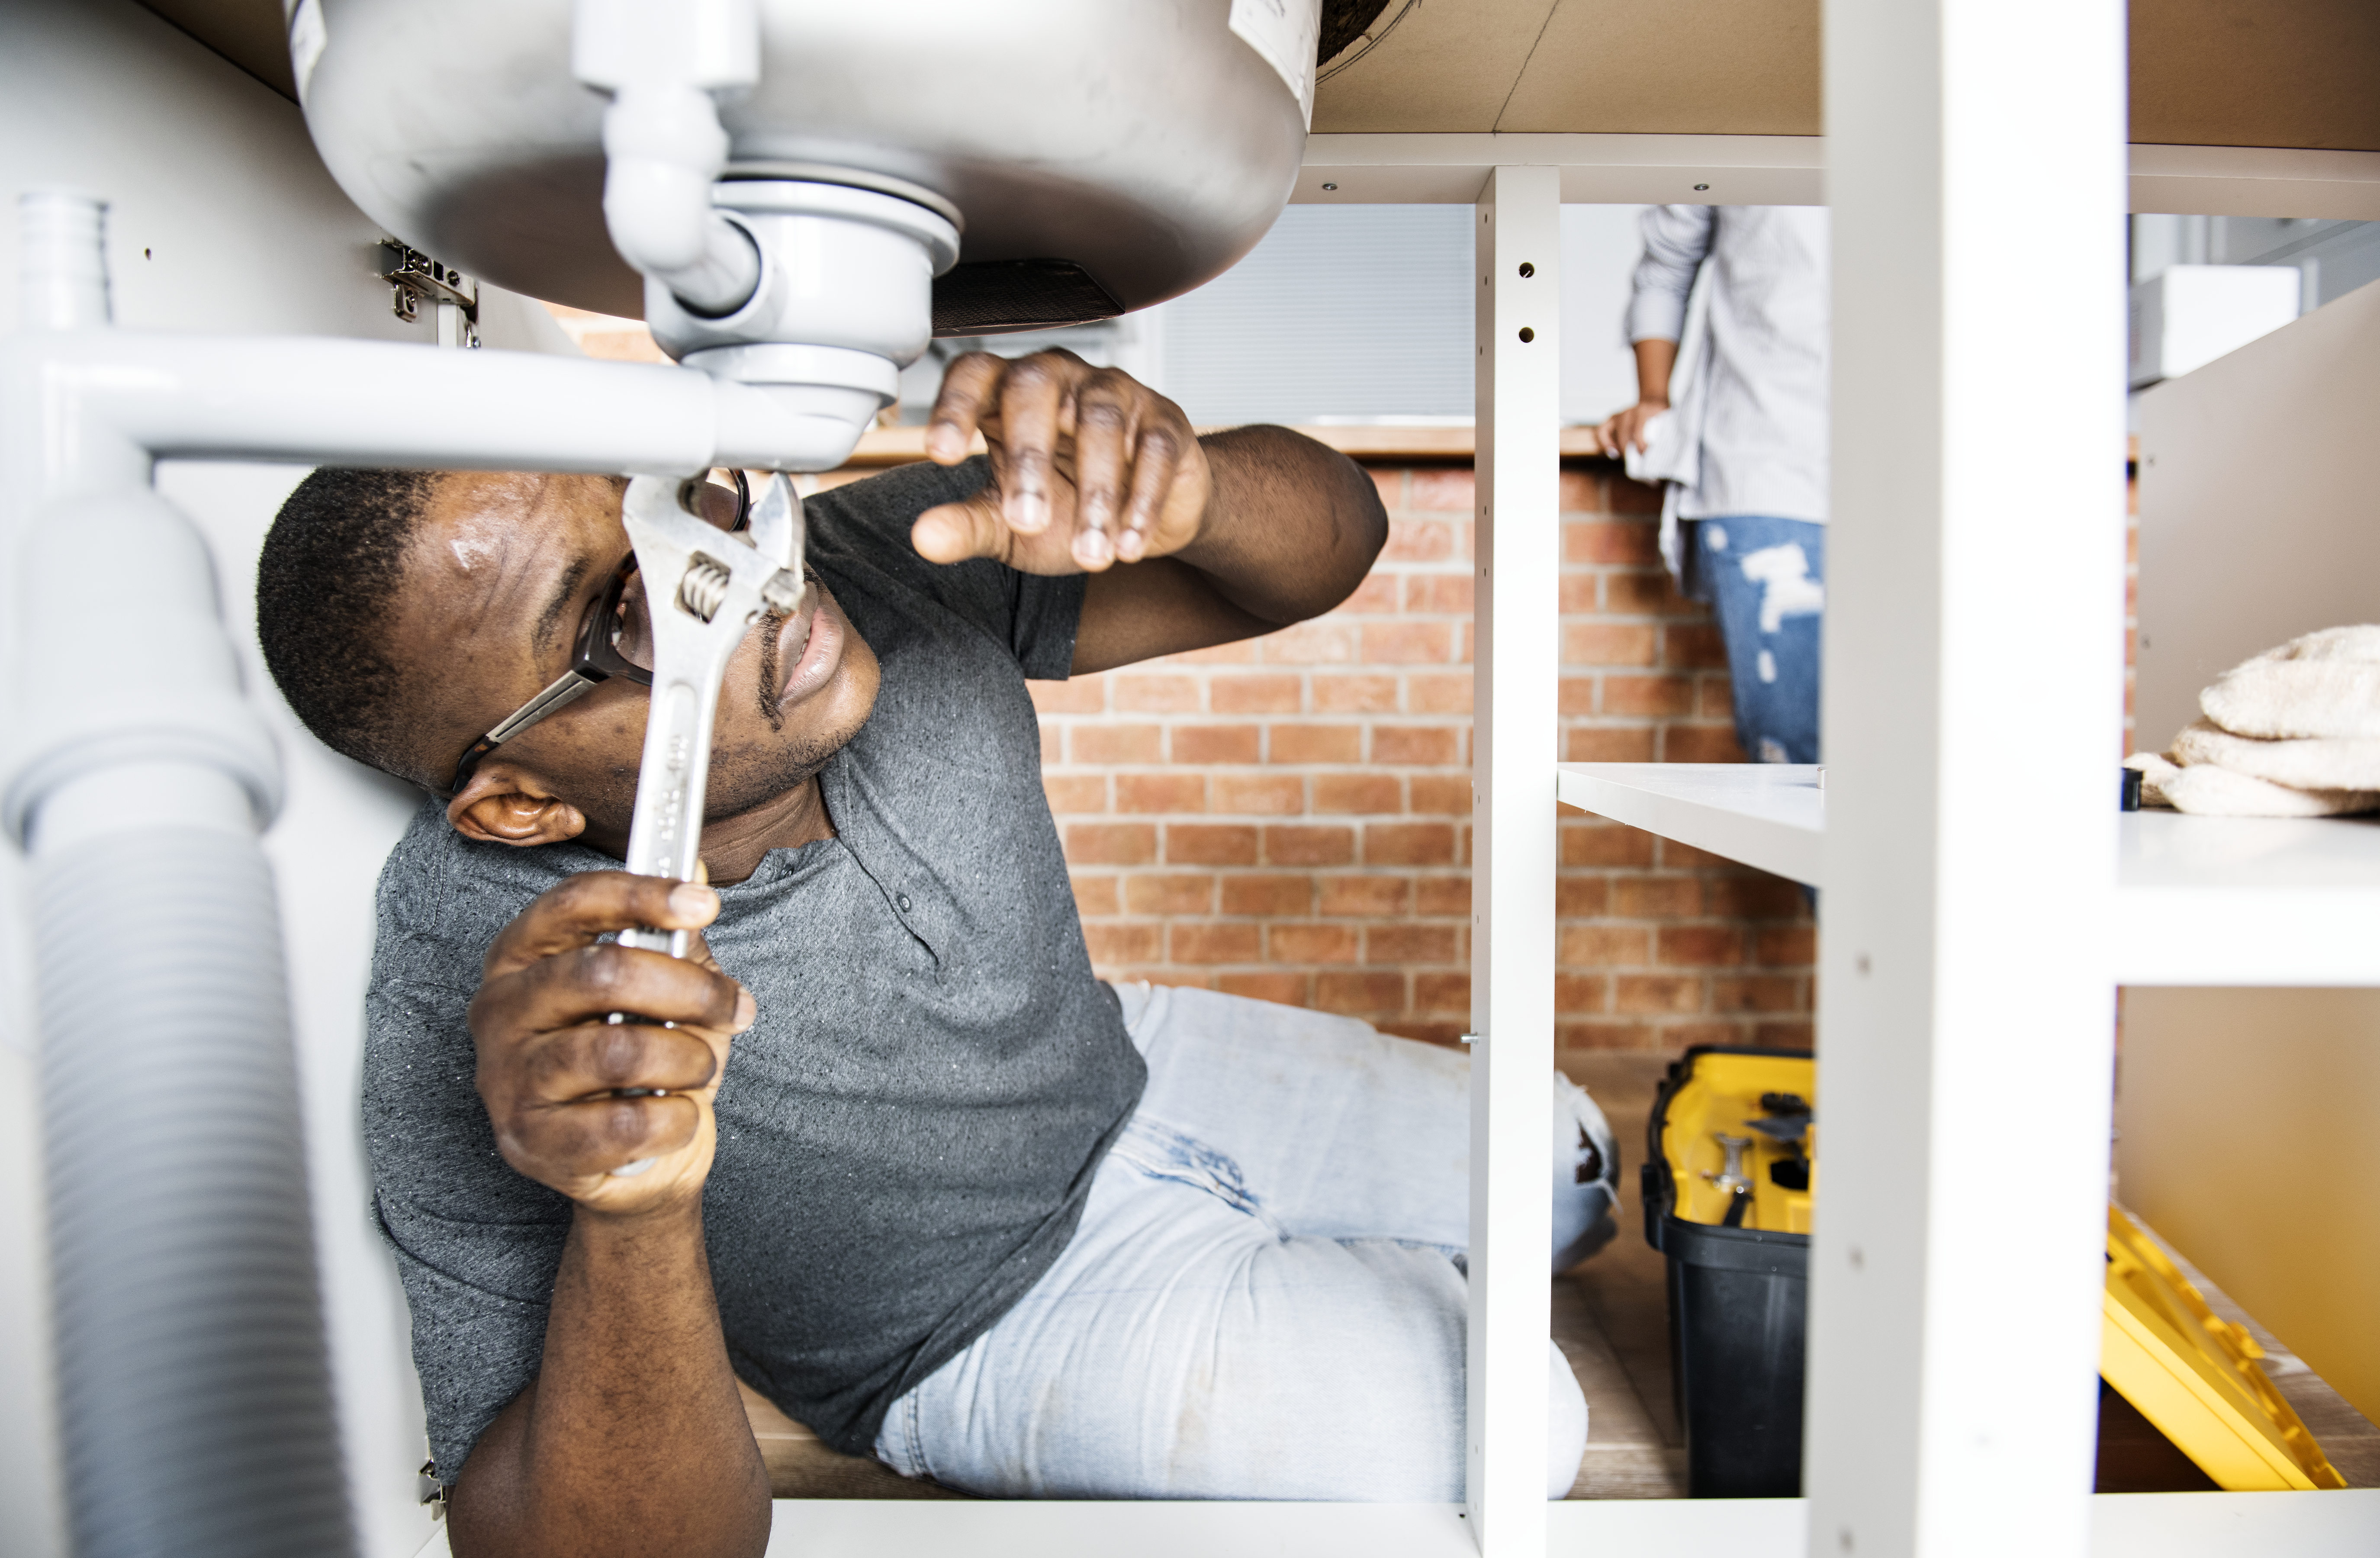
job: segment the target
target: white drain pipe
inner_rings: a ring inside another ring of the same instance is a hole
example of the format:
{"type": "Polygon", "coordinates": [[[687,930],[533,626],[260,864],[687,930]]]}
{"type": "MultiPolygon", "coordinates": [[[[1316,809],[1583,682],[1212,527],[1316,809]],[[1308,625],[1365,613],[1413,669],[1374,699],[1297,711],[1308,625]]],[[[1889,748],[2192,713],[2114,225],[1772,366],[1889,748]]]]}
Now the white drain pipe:
{"type": "Polygon", "coordinates": [[[22,201],[24,328],[0,343],[0,566],[9,629],[0,669],[0,825],[31,857],[36,947],[60,1432],[73,1538],[80,1558],[322,1558],[352,1551],[316,1280],[296,1074],[274,893],[257,835],[279,805],[278,753],[241,688],[207,552],[193,527],[150,483],[157,457],[675,475],[720,465],[785,469],[817,457],[817,430],[777,390],[682,369],[315,337],[251,338],[115,330],[109,325],[99,201],[46,192],[22,201]]]}

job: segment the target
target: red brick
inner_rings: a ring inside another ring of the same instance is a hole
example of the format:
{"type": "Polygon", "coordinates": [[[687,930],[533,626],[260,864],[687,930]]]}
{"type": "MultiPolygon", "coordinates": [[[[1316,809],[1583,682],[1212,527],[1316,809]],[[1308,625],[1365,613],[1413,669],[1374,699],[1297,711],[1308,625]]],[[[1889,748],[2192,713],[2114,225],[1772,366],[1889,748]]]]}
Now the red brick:
{"type": "Polygon", "coordinates": [[[1617,824],[1598,822],[1584,823],[1565,822],[1560,830],[1560,864],[1564,866],[1647,867],[1653,862],[1654,834],[1617,824]]]}
{"type": "Polygon", "coordinates": [[[1176,762],[1208,764],[1251,763],[1259,760],[1260,726],[1254,724],[1176,724],[1171,731],[1171,758],[1176,762]]]}
{"type": "Polygon", "coordinates": [[[1643,1023],[1621,1022],[1567,1022],[1557,1026],[1558,1049],[1569,1051],[1647,1051],[1663,1048],[1656,1029],[1643,1023]]]}
{"type": "Polygon", "coordinates": [[[1443,766],[1458,761],[1460,753],[1459,732],[1451,726],[1428,726],[1375,725],[1372,730],[1372,761],[1377,763],[1443,766]]]}
{"type": "Polygon", "coordinates": [[[1416,963],[1444,964],[1454,960],[1455,937],[1452,926],[1411,923],[1371,926],[1365,933],[1365,961],[1369,964],[1416,963]]]}
{"type": "Polygon", "coordinates": [[[1663,627],[1661,663],[1672,669],[1725,669],[1728,665],[1723,639],[1716,623],[1670,622],[1663,627]]]}
{"type": "Polygon", "coordinates": [[[1291,1006],[1305,1006],[1309,1000],[1310,977],[1304,972],[1222,973],[1217,980],[1218,988],[1224,993],[1291,1006]]]}
{"type": "Polygon", "coordinates": [[[1117,676],[1114,688],[1115,707],[1120,710],[1172,712],[1196,712],[1199,707],[1200,680],[1194,676],[1117,676]]]}
{"type": "Polygon", "coordinates": [[[1564,513],[1603,511],[1605,504],[1602,482],[1598,473],[1585,469],[1565,468],[1560,473],[1558,491],[1558,507],[1564,513]]]}
{"type": "Polygon", "coordinates": [[[1052,813],[1096,813],[1107,810],[1107,781],[1101,774],[1044,776],[1045,792],[1052,813]]]}
{"type": "Polygon", "coordinates": [[[1358,773],[1318,774],[1314,781],[1314,809],[1318,814],[1400,813],[1403,809],[1400,780],[1390,775],[1358,773]]]}
{"type": "Polygon", "coordinates": [[[1663,494],[1658,485],[1638,482],[1615,474],[1607,483],[1607,498],[1611,512],[1621,514],[1658,515],[1663,505],[1663,494]]]}
{"type": "Polygon", "coordinates": [[[1217,676],[1209,681],[1209,694],[1213,712],[1237,713],[1298,712],[1302,703],[1300,678],[1293,675],[1245,675],[1241,676],[1217,676]]]}
{"type": "Polygon", "coordinates": [[[1410,710],[1416,713],[1471,713],[1474,706],[1474,676],[1466,672],[1458,674],[1410,674],[1406,679],[1410,710]]]}
{"type": "Polygon", "coordinates": [[[1073,727],[1072,741],[1075,762],[1083,764],[1109,764],[1155,762],[1160,758],[1163,726],[1152,724],[1085,724],[1073,727]]]}
{"type": "Polygon", "coordinates": [[[1633,928],[1590,924],[1561,926],[1558,937],[1558,962],[1564,966],[1595,968],[1621,966],[1641,966],[1648,961],[1649,935],[1645,930],[1633,928]]]}
{"type": "Polygon", "coordinates": [[[1407,506],[1419,510],[1470,512],[1477,503],[1474,471],[1467,468],[1416,469],[1411,472],[1407,506]]]}
{"type": "Polygon", "coordinates": [[[1085,916],[1111,915],[1119,911],[1118,878],[1112,873],[1095,873],[1074,872],[1070,878],[1078,914],[1085,916]]]}
{"type": "Polygon", "coordinates": [[[1234,874],[1221,878],[1221,912],[1230,915],[1266,916],[1295,916],[1308,913],[1314,899],[1314,879],[1301,874],[1234,874]]]}
{"type": "Polygon", "coordinates": [[[1314,678],[1314,706],[1317,712],[1394,712],[1397,708],[1397,678],[1392,676],[1328,676],[1318,674],[1314,678]]]}
{"type": "Polygon", "coordinates": [[[1326,617],[1291,627],[1260,639],[1263,660],[1279,664],[1347,663],[1355,660],[1357,635],[1354,624],[1326,617]]]}
{"type": "Polygon", "coordinates": [[[1065,854],[1070,864],[1138,865],[1150,862],[1156,858],[1156,828],[1148,823],[1077,823],[1069,825],[1065,834],[1065,854]]]}
{"type": "Polygon", "coordinates": [[[1203,775],[1169,773],[1154,774],[1126,773],[1116,775],[1116,807],[1119,813],[1166,814],[1205,811],[1207,782],[1203,775]]]}
{"type": "Polygon", "coordinates": [[[1556,976],[1556,1010],[1558,1015],[1570,1016],[1598,1013],[1606,1009],[1610,980],[1607,975],[1561,972],[1556,976]]]}
{"type": "Polygon", "coordinates": [[[1318,879],[1319,894],[1318,914],[1338,917],[1378,917],[1401,915],[1406,913],[1412,883],[1404,877],[1366,872],[1359,875],[1330,876],[1318,879]]]}
{"type": "Polygon", "coordinates": [[[1443,563],[1451,559],[1455,552],[1455,529],[1444,521],[1392,517],[1380,556],[1383,561],[1443,563]]]}
{"type": "Polygon", "coordinates": [[[1357,613],[1390,613],[1400,609],[1398,580],[1396,576],[1389,574],[1373,574],[1366,577],[1347,598],[1333,609],[1357,613]]]}
{"type": "Polygon", "coordinates": [[[1588,717],[1596,714],[1599,678],[1592,676],[1561,676],[1558,683],[1558,713],[1566,718],[1588,717]]]}
{"type": "Polygon", "coordinates": [[[1248,865],[1256,863],[1257,829],[1247,825],[1172,823],[1168,824],[1164,847],[1169,864],[1248,865]]]}
{"type": "Polygon", "coordinates": [[[1742,763],[1748,761],[1737,741],[1731,724],[1692,725],[1672,724],[1662,730],[1661,761],[1675,762],[1709,762],[1742,763]]]}
{"type": "Polygon", "coordinates": [[[1561,662],[1566,665],[1612,665],[1648,666],[1656,663],[1656,633],[1652,625],[1600,622],[1565,624],[1561,632],[1561,662]]]}
{"type": "Polygon", "coordinates": [[[1104,678],[1094,676],[1062,681],[1028,681],[1026,685],[1036,709],[1041,713],[1094,713],[1103,712],[1105,707],[1104,678]]]}
{"type": "Polygon", "coordinates": [[[1614,571],[1604,576],[1606,609],[1616,615],[1682,615],[1701,614],[1706,608],[1678,593],[1668,572],[1664,570],[1614,571]]]}
{"type": "Polygon", "coordinates": [[[1699,878],[1685,876],[1624,876],[1610,881],[1610,913],[1616,917],[1633,919],[1675,919],[1694,917],[1703,912],[1703,886],[1699,878]]]}
{"type": "Polygon", "coordinates": [[[1815,965],[1816,958],[1816,930],[1812,925],[1762,927],[1756,931],[1755,941],[1755,961],[1764,967],[1815,965]]]}
{"type": "Polygon", "coordinates": [[[1733,712],[1731,680],[1728,677],[1719,676],[1706,676],[1697,679],[1699,691],[1695,712],[1706,718],[1718,719],[1731,718],[1733,712]]]}
{"type": "Polygon", "coordinates": [[[1123,878],[1123,896],[1126,908],[1134,914],[1153,915],[1208,914],[1213,911],[1216,879],[1208,874],[1136,872],[1123,878]]]}
{"type": "Polygon", "coordinates": [[[1742,962],[1744,936],[1740,929],[1730,926],[1670,926],[1660,927],[1657,933],[1657,962],[1670,966],[1712,967],[1731,965],[1742,962]]]}
{"type": "Polygon", "coordinates": [[[1632,676],[1612,674],[1603,676],[1603,711],[1606,714],[1658,716],[1685,714],[1693,710],[1694,685],[1690,677],[1663,676],[1632,676]]]}
{"type": "Polygon", "coordinates": [[[1605,912],[1609,898],[1609,881],[1604,878],[1565,875],[1558,878],[1556,914],[1561,919],[1582,919],[1600,916],[1605,912]]]}
{"type": "Polygon", "coordinates": [[[1261,928],[1251,922],[1174,923],[1168,937],[1171,960],[1188,965],[1260,962],[1261,928]]]}
{"type": "Polygon", "coordinates": [[[1674,1014],[1702,1011],[1706,980],[1697,976],[1658,976],[1621,974],[1613,980],[1613,1011],[1627,1014],[1674,1014]]]}
{"type": "Polygon", "coordinates": [[[1659,846],[1659,862],[1665,869],[1679,870],[1739,869],[1737,862],[1670,839],[1663,839],[1659,846]]]}
{"type": "Polygon", "coordinates": [[[1413,1007],[1418,1011],[1446,1011],[1464,1014],[1466,1026],[1472,1002],[1470,975],[1458,972],[1416,972],[1414,977],[1413,1007]]]}
{"type": "Polygon", "coordinates": [[[1458,915],[1467,917],[1472,913],[1472,888],[1468,875],[1426,875],[1416,879],[1415,886],[1415,912],[1423,915],[1458,915]]]}
{"type": "Polygon", "coordinates": [[[1411,810],[1417,815],[1468,815],[1473,809],[1472,783],[1467,777],[1441,775],[1415,775],[1411,781],[1411,810]]]}
{"type": "Polygon", "coordinates": [[[1323,972],[1316,976],[1315,1004],[1322,1010],[1354,1015],[1400,1013],[1404,1007],[1404,976],[1398,971],[1323,972]]]}
{"type": "Polygon", "coordinates": [[[1392,511],[1407,506],[1404,489],[1407,473],[1403,468],[1389,469],[1366,467],[1366,472],[1374,482],[1384,508],[1392,511]]]}
{"type": "Polygon", "coordinates": [[[1353,762],[1360,760],[1361,728],[1354,724],[1274,724],[1269,728],[1269,759],[1274,763],[1353,762]]]}
{"type": "Polygon", "coordinates": [[[1454,858],[1454,829],[1443,823],[1371,823],[1365,828],[1365,858],[1366,865],[1425,865],[1451,863],[1454,858]]]}
{"type": "Polygon", "coordinates": [[[1743,1042],[1746,1037],[1739,1024],[1723,1021],[1672,1021],[1662,1024],[1656,1029],[1662,1048],[1674,1052],[1695,1044],[1734,1044],[1743,1042]]]}
{"type": "Polygon", "coordinates": [[[1796,919],[1803,914],[1807,904],[1799,885],[1780,878],[1763,874],[1713,876],[1705,881],[1706,913],[1720,917],[1750,919],[1796,919]]]}
{"type": "Polygon", "coordinates": [[[1215,776],[1210,786],[1213,810],[1227,813],[1270,815],[1295,815],[1305,811],[1305,781],[1298,776],[1282,774],[1228,774],[1215,776]]]}
{"type": "Polygon", "coordinates": [[[1576,565],[1648,565],[1659,562],[1657,526],[1641,522],[1566,520],[1562,526],[1562,561],[1576,565]]]}
{"type": "Polygon", "coordinates": [[[1572,727],[1565,732],[1563,750],[1565,761],[1654,761],[1656,730],[1649,727],[1572,727]]]}
{"type": "Polygon", "coordinates": [[[1241,664],[1253,663],[1257,657],[1253,640],[1243,639],[1159,657],[1147,663],[1167,665],[1241,664]]]}
{"type": "Polygon", "coordinates": [[[1277,923],[1268,927],[1269,960],[1278,963],[1354,963],[1357,957],[1358,937],[1354,928],[1337,925],[1304,923],[1277,923]]]}
{"type": "Polygon", "coordinates": [[[1719,1012],[1749,1012],[1770,1013],[1803,1011],[1801,980],[1790,976],[1759,975],[1718,980],[1712,980],[1713,1009],[1719,1012]]]}
{"type": "Polygon", "coordinates": [[[1599,577],[1592,572],[1575,571],[1563,574],[1560,578],[1558,592],[1558,612],[1563,615],[1593,615],[1599,611],[1599,577]]]}
{"type": "Polygon", "coordinates": [[[1409,575],[1406,578],[1404,608],[1409,611],[1468,615],[1475,609],[1475,593],[1473,577],[1468,571],[1462,573],[1432,573],[1409,575]]]}
{"type": "Polygon", "coordinates": [[[1038,734],[1040,741],[1040,762],[1045,769],[1062,761],[1062,731],[1052,720],[1038,721],[1038,734]]]}
{"type": "Polygon", "coordinates": [[[1162,927],[1152,923],[1123,923],[1096,921],[1085,923],[1083,929],[1091,959],[1095,964],[1155,961],[1159,958],[1162,927]]]}
{"type": "Polygon", "coordinates": [[[1348,827],[1273,825],[1264,829],[1264,852],[1267,862],[1276,865],[1344,865],[1353,861],[1354,849],[1354,831],[1348,827]]]}
{"type": "Polygon", "coordinates": [[[1446,664],[1453,638],[1448,622],[1400,620],[1365,624],[1362,632],[1363,659],[1369,663],[1415,663],[1446,664]]]}
{"type": "Polygon", "coordinates": [[[1814,1025],[1808,1022],[1764,1022],[1755,1026],[1753,1043],[1762,1046],[1808,1051],[1814,1048],[1814,1025]]]}

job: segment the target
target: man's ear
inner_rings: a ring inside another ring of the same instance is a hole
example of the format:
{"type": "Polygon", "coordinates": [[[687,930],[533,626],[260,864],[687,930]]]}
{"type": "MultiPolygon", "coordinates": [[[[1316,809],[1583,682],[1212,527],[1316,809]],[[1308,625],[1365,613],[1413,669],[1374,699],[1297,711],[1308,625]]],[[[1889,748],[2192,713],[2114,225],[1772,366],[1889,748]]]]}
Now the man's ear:
{"type": "Polygon", "coordinates": [[[525,847],[575,839],[586,830],[587,819],[578,809],[559,798],[539,776],[513,763],[496,760],[481,763],[463,790],[449,802],[446,813],[451,826],[467,838],[525,847]]]}

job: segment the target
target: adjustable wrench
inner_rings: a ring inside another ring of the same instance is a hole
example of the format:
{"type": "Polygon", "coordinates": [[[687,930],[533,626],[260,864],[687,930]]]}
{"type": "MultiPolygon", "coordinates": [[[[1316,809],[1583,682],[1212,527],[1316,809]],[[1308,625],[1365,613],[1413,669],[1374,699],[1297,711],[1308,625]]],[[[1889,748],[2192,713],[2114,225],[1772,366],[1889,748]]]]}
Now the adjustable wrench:
{"type": "MultiPolygon", "coordinates": [[[[631,872],[684,881],[695,879],[715,717],[725,664],[763,609],[795,613],[803,603],[805,528],[801,505],[784,475],[771,475],[752,510],[748,536],[725,532],[688,512],[683,504],[688,482],[641,476],[630,481],[623,515],[647,593],[655,660],[650,701],[625,862],[631,872]]],[[[620,943],[685,956],[691,932],[638,928],[621,932],[620,943]]]]}

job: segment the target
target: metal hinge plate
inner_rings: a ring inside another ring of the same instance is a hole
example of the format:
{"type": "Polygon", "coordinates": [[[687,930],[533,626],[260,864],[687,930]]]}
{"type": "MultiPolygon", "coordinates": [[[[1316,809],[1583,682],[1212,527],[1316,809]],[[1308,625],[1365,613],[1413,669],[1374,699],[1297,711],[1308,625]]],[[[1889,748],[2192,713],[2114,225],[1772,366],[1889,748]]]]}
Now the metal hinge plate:
{"type": "Polygon", "coordinates": [[[474,279],[433,258],[394,238],[382,241],[382,269],[377,274],[391,286],[393,313],[407,323],[419,322],[426,306],[435,309],[443,346],[477,347],[478,286],[474,279]]]}

